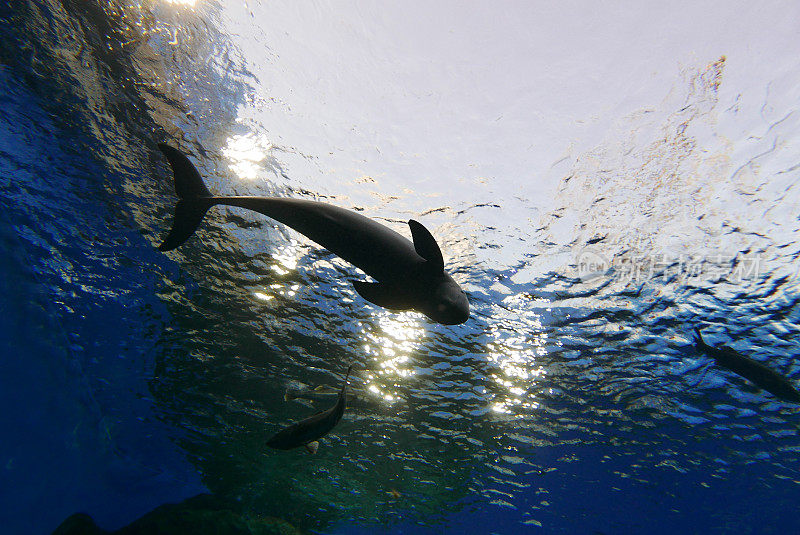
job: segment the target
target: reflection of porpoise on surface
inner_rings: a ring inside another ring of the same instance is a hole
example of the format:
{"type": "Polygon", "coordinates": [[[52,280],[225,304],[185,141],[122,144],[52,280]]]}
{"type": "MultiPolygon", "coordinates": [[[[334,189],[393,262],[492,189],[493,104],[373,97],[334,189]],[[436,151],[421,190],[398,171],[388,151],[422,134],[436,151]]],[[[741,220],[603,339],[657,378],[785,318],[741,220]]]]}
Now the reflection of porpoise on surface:
{"type": "Polygon", "coordinates": [[[316,453],[319,439],[331,431],[341,419],[346,405],[346,388],[352,364],[348,369],[335,405],[329,409],[318,413],[310,417],[285,427],[270,438],[266,444],[273,448],[285,450],[291,449],[305,445],[309,452],[316,453]]]}
{"type": "Polygon", "coordinates": [[[179,196],[172,228],[159,249],[165,251],[178,247],[194,233],[208,209],[217,204],[244,208],[256,211],[287,225],[364,271],[379,282],[354,281],[355,290],[365,299],[379,306],[394,310],[418,310],[437,322],[450,325],[463,323],[469,318],[469,305],[466,295],[459,286],[444,270],[444,261],[438,245],[428,230],[415,220],[409,220],[413,243],[398,233],[381,224],[355,212],[324,203],[304,200],[266,197],[215,197],[205,186],[199,174],[188,158],[179,151],[166,145],[159,145],[174,171],[176,192],[179,196]]]}
{"type": "Polygon", "coordinates": [[[788,379],[770,368],[725,346],[713,347],[705,343],[698,328],[694,328],[697,337],[695,341],[698,349],[714,359],[717,364],[743,377],[782,400],[800,403],[800,394],[788,379]]]}

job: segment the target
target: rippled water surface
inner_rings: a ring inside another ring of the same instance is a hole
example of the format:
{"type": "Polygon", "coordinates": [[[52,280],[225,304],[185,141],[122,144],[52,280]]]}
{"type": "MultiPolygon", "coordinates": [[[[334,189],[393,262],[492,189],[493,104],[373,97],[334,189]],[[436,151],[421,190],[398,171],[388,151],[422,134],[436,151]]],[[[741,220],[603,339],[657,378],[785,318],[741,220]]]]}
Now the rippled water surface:
{"type": "Polygon", "coordinates": [[[20,0],[0,6],[0,236],[3,246],[0,304],[2,435],[0,442],[0,521],[17,533],[51,532],[68,514],[86,510],[106,529],[117,529],[159,505],[208,491],[239,504],[246,514],[281,517],[300,529],[324,533],[790,533],[800,530],[794,510],[800,490],[798,406],[779,400],[716,365],[692,346],[692,328],[699,325],[710,343],[725,343],[795,380],[800,378],[798,323],[800,120],[800,10],[790,4],[710,3],[558,6],[529,3],[315,3],[193,0],[171,1],[20,0]],[[358,270],[269,218],[235,208],[214,208],[194,237],[176,251],[159,253],[176,202],[170,170],[155,146],[163,141],[187,152],[214,193],[230,195],[276,195],[325,201],[372,217],[407,236],[410,217],[425,223],[441,244],[447,269],[469,294],[473,317],[463,325],[439,326],[418,313],[393,313],[367,304],[352,289],[358,270]],[[329,405],[326,400],[284,399],[285,392],[339,385],[350,362],[352,398],[344,418],[315,455],[266,449],[264,443],[279,427],[329,405]]]}

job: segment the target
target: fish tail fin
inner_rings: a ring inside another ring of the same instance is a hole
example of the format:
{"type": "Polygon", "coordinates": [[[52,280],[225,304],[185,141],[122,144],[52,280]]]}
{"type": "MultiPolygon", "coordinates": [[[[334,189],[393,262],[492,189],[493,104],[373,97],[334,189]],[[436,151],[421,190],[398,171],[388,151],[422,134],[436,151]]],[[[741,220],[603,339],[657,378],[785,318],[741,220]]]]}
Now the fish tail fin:
{"type": "Polygon", "coordinates": [[[350,373],[352,369],[353,365],[351,364],[348,368],[342,387],[341,391],[341,395],[345,395],[350,373]]]}
{"type": "Polygon", "coordinates": [[[698,327],[694,327],[693,329],[696,335],[695,339],[695,343],[700,346],[705,346],[707,345],[704,341],[698,327]]]}
{"type": "Polygon", "coordinates": [[[174,221],[169,233],[163,243],[159,246],[159,250],[164,251],[175,249],[186,241],[195,231],[203,219],[206,212],[214,203],[213,196],[203,182],[198,172],[189,159],[182,153],[176,149],[164,144],[157,145],[169,162],[174,174],[175,190],[180,200],[176,205],[174,221]]]}
{"type": "Polygon", "coordinates": [[[319,441],[312,441],[312,442],[305,444],[305,447],[308,452],[313,455],[317,453],[319,446],[319,441]]]}

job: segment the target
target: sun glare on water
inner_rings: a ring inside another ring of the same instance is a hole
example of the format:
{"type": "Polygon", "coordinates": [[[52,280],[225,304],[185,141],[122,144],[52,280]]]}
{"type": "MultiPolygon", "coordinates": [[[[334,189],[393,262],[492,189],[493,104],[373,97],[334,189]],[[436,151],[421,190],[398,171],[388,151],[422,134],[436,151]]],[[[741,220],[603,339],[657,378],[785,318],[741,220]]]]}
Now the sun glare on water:
{"type": "Polygon", "coordinates": [[[366,384],[369,391],[387,402],[392,403],[399,399],[397,393],[394,389],[398,386],[398,381],[414,374],[410,356],[418,347],[424,330],[420,325],[417,313],[385,313],[379,317],[380,332],[376,333],[366,333],[367,342],[363,347],[365,352],[371,357],[372,369],[366,376],[366,384]]]}
{"type": "Polygon", "coordinates": [[[259,165],[267,158],[269,152],[272,147],[272,143],[263,135],[249,133],[244,135],[235,135],[228,138],[226,145],[222,150],[223,155],[230,161],[229,167],[238,177],[244,180],[255,180],[263,166],[259,165]]]}
{"type": "Polygon", "coordinates": [[[541,323],[537,317],[526,318],[530,334],[525,334],[526,330],[513,329],[511,325],[502,326],[503,320],[507,322],[511,319],[499,317],[497,324],[489,328],[492,341],[487,344],[488,360],[495,365],[495,370],[491,375],[492,379],[505,390],[506,394],[495,398],[490,406],[495,413],[512,414],[515,408],[525,411],[538,408],[538,403],[531,394],[534,383],[546,375],[545,369],[537,364],[537,358],[547,353],[545,349],[546,335],[541,332],[541,323]]]}

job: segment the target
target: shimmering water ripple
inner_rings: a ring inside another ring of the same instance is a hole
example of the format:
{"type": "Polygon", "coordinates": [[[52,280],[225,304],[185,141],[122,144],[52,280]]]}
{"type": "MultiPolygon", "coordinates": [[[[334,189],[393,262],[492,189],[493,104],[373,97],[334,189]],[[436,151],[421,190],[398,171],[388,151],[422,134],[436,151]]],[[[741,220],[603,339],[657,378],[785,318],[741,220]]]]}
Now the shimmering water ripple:
{"type": "MultiPolygon", "coordinates": [[[[726,86],[726,56],[702,58],[673,75],[673,87],[616,118],[604,131],[551,157],[546,180],[516,183],[499,170],[488,176],[462,175],[396,149],[404,130],[385,131],[375,119],[358,122],[355,147],[326,146],[327,137],[292,126],[292,119],[310,123],[315,105],[282,100],[280,75],[326,84],[299,61],[283,72],[287,39],[266,21],[290,18],[291,8],[202,2],[195,7],[159,2],[92,7],[93,3],[39,3],[3,16],[5,36],[21,53],[3,56],[3,200],[19,249],[50,302],[46,314],[55,318],[87,403],[84,427],[95,429],[80,450],[102,443],[108,453],[94,461],[128,466],[113,484],[190,479],[193,470],[208,490],[237,500],[250,512],[282,516],[301,526],[333,531],[339,526],[450,522],[483,516],[471,511],[496,510],[498,531],[535,526],[566,534],[593,528],[621,533],[698,526],[733,533],[757,524],[748,513],[703,504],[747,499],[771,512],[790,506],[798,481],[796,410],[713,366],[690,347],[692,326],[702,324],[713,342],[725,342],[797,378],[797,225],[798,99],[790,69],[778,70],[756,105],[726,86]],[[213,190],[222,193],[304,196],[363,211],[406,233],[406,219],[419,216],[441,242],[448,268],[469,290],[474,318],[463,326],[434,326],[418,314],[392,314],[364,304],[347,281],[358,276],[350,266],[268,219],[235,210],[215,210],[191,242],[166,256],[153,250],[168,226],[174,198],[168,169],[154,149],[155,140],[168,140],[190,153],[213,190]],[[337,385],[350,362],[355,363],[352,407],[316,457],[267,451],[263,443],[278,426],[309,414],[309,406],[282,400],[288,384],[337,385]],[[147,434],[166,435],[177,445],[177,454],[166,441],[147,449],[147,434]],[[637,503],[637,511],[620,511],[624,501],[637,503]],[[259,45],[242,48],[242,35],[259,45]]],[[[357,81],[381,59],[351,49],[357,81]]],[[[69,502],[52,514],[65,516],[81,506],[69,502]]],[[[120,523],[146,506],[107,518],[120,523]]],[[[182,499],[174,484],[163,499],[182,499]]],[[[358,119],[330,114],[346,127],[358,119]]],[[[322,7],[307,23],[326,17],[322,7]]],[[[340,124],[325,124],[334,138],[340,124]]]]}

